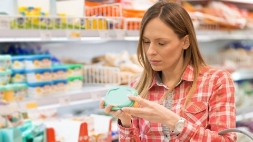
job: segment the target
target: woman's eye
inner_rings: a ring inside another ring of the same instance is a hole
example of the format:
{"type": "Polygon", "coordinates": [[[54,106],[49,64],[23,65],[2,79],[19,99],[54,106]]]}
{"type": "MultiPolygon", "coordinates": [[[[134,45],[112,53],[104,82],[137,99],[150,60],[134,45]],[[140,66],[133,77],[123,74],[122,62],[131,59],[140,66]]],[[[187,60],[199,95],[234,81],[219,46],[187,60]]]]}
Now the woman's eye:
{"type": "Polygon", "coordinates": [[[160,46],[166,45],[163,43],[159,43],[160,46]]]}
{"type": "Polygon", "coordinates": [[[147,41],[143,41],[144,44],[149,44],[151,42],[147,41]]]}

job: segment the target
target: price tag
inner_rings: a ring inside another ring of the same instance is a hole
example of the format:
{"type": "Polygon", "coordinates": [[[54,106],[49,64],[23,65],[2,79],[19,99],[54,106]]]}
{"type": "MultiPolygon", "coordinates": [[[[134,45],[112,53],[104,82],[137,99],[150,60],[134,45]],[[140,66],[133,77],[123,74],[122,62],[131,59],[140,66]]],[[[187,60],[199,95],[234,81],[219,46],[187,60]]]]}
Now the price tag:
{"type": "Polygon", "coordinates": [[[81,32],[79,31],[67,31],[67,38],[70,39],[79,39],[80,41],[81,37],[81,32]]]}
{"type": "Polygon", "coordinates": [[[26,108],[29,109],[33,109],[38,108],[38,106],[37,102],[33,101],[34,102],[30,102],[26,103],[26,108]]]}
{"type": "Polygon", "coordinates": [[[9,29],[9,25],[10,27],[9,23],[10,24],[7,19],[1,18],[0,19],[0,29],[9,29]]]}
{"type": "Polygon", "coordinates": [[[52,35],[51,31],[45,30],[41,30],[43,31],[40,31],[41,40],[51,40],[52,36],[52,35]]]}
{"type": "Polygon", "coordinates": [[[63,97],[60,97],[59,100],[59,104],[63,106],[64,105],[66,105],[70,104],[70,98],[67,96],[63,97]]]}
{"type": "Polygon", "coordinates": [[[110,39],[109,31],[105,30],[101,30],[100,32],[99,30],[99,35],[101,38],[102,39],[110,39]]]}

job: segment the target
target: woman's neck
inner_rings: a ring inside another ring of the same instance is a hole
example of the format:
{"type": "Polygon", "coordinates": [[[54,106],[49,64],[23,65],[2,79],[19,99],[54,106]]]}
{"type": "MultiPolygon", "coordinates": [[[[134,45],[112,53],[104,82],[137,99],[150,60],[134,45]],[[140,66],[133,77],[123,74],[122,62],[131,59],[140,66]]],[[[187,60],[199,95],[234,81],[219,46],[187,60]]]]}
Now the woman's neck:
{"type": "Polygon", "coordinates": [[[181,78],[183,66],[183,61],[182,61],[178,63],[174,66],[169,69],[162,71],[161,76],[162,81],[164,85],[165,85],[169,88],[173,86],[176,82],[177,84],[179,80],[179,78],[181,78]]]}

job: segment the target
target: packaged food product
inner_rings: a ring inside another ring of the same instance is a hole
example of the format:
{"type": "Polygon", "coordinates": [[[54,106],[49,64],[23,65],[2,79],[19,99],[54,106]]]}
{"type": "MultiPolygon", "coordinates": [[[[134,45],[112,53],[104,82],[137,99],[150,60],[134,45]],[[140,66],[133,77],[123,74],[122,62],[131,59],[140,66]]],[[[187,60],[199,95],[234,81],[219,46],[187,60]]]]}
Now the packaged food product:
{"type": "Polygon", "coordinates": [[[77,76],[75,77],[69,77],[68,80],[68,90],[81,89],[83,85],[83,76],[77,76]]]}
{"type": "Polygon", "coordinates": [[[25,69],[25,56],[12,56],[12,65],[11,66],[13,70],[20,70],[25,69]]]}
{"type": "Polygon", "coordinates": [[[0,85],[5,85],[9,83],[10,81],[11,76],[12,72],[11,70],[6,70],[4,71],[0,71],[0,85]]]}
{"type": "Polygon", "coordinates": [[[11,56],[9,55],[0,55],[0,71],[4,71],[10,69],[11,65],[11,56]]]}
{"type": "Polygon", "coordinates": [[[53,87],[52,82],[38,82],[36,83],[28,83],[28,96],[31,97],[39,97],[49,95],[53,93],[53,87]]]}
{"type": "Polygon", "coordinates": [[[64,65],[56,65],[58,66],[53,66],[52,69],[52,79],[55,80],[63,80],[68,78],[68,67],[64,65]]]}
{"type": "Polygon", "coordinates": [[[27,85],[22,83],[23,84],[9,84],[5,86],[5,90],[4,92],[3,99],[7,101],[7,102],[18,101],[22,100],[27,97],[27,85]]]}
{"type": "Polygon", "coordinates": [[[54,80],[53,83],[53,93],[57,94],[60,93],[65,93],[67,91],[68,85],[68,80],[54,80]]]}
{"type": "Polygon", "coordinates": [[[26,78],[26,72],[23,68],[22,70],[13,70],[11,77],[11,83],[25,83],[27,81],[26,78]]]}
{"type": "Polygon", "coordinates": [[[68,68],[68,77],[81,76],[83,76],[83,65],[81,64],[70,64],[66,65],[68,68]]]}
{"type": "Polygon", "coordinates": [[[50,69],[37,69],[33,70],[26,70],[27,82],[29,83],[44,82],[52,81],[52,70],[50,69]]]}
{"type": "Polygon", "coordinates": [[[123,108],[124,107],[130,107],[134,106],[134,104],[135,102],[129,99],[127,96],[130,95],[138,96],[138,92],[134,88],[124,87],[117,87],[113,88],[107,91],[105,98],[105,103],[104,105],[106,106],[110,104],[115,106],[112,107],[112,110],[118,110],[123,108]]]}
{"type": "Polygon", "coordinates": [[[25,63],[26,69],[40,69],[51,68],[52,64],[51,57],[51,55],[29,55],[31,56],[27,56],[25,60],[25,63]]]}

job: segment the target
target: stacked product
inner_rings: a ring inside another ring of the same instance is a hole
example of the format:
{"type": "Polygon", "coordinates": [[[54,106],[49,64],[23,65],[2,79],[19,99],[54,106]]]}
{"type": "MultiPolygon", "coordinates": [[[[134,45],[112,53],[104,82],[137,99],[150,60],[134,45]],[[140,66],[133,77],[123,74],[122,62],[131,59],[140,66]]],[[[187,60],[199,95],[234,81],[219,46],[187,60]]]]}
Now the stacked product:
{"type": "MultiPolygon", "coordinates": [[[[9,55],[1,55],[0,58],[0,81],[0,100],[3,100],[8,101],[8,102],[21,100],[27,96],[27,85],[23,83],[22,82],[22,81],[15,83],[10,83],[12,82],[16,82],[11,79],[12,74],[17,74],[15,73],[21,71],[19,70],[11,70],[11,61],[12,57],[9,55]]],[[[20,79],[23,77],[19,77],[20,79]]]]}
{"type": "Polygon", "coordinates": [[[83,85],[83,65],[81,64],[67,64],[68,70],[68,90],[70,90],[81,89],[83,85]]]}

